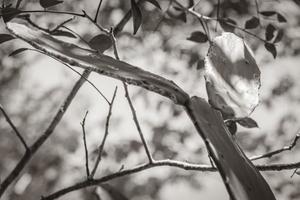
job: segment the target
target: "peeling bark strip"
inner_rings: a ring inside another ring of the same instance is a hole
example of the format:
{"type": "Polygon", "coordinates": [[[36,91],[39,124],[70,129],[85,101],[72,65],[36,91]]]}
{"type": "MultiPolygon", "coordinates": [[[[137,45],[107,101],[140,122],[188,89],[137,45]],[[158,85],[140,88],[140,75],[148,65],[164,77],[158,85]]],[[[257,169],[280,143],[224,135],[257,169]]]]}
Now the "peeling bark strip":
{"type": "Polygon", "coordinates": [[[82,48],[76,45],[59,40],[46,33],[39,30],[35,30],[24,24],[14,23],[7,23],[7,29],[15,36],[25,41],[37,49],[43,52],[71,65],[85,69],[90,69],[95,72],[104,75],[124,81],[129,84],[136,85],[164,96],[172,100],[177,104],[183,105],[188,100],[189,96],[178,86],[174,82],[152,73],[131,65],[125,62],[119,61],[111,57],[101,54],[97,54],[91,50],[82,48]]]}
{"type": "Polygon", "coordinates": [[[197,97],[192,97],[189,103],[186,107],[188,113],[199,133],[204,140],[211,157],[212,157],[221,175],[227,189],[232,199],[237,200],[275,200],[275,196],[267,183],[252,163],[246,156],[235,141],[233,139],[231,135],[226,128],[220,112],[213,109],[210,106],[204,99],[197,97]]]}
{"type": "Polygon", "coordinates": [[[176,103],[185,106],[186,110],[194,124],[197,130],[205,142],[206,146],[218,169],[221,175],[225,185],[230,195],[233,200],[276,200],[270,188],[262,176],[247,158],[228,132],[223,122],[220,112],[213,110],[206,101],[198,97],[189,98],[187,94],[173,82],[164,78],[131,65],[127,63],[116,60],[108,56],[95,54],[93,51],[81,48],[73,44],[67,43],[57,39],[48,34],[41,31],[33,30],[25,25],[14,23],[8,23],[7,27],[10,32],[17,37],[25,41],[37,49],[61,61],[80,68],[89,69],[95,72],[121,80],[147,89],[162,95],[172,100],[176,103]]]}

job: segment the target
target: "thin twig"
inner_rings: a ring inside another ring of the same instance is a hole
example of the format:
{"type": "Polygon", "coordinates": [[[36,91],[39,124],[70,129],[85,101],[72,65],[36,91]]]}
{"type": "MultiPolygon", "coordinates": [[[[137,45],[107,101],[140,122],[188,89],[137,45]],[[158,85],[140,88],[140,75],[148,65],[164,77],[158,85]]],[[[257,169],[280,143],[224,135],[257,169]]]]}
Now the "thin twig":
{"type": "Polygon", "coordinates": [[[130,96],[129,97],[128,87],[124,81],[123,84],[125,92],[125,96],[127,100],[131,110],[134,122],[138,131],[140,138],[142,142],[148,158],[149,162],[152,163],[154,161],[151,154],[147,143],[143,133],[140,126],[135,109],[132,103],[130,96]]]}
{"type": "MultiPolygon", "coordinates": [[[[180,161],[172,160],[159,160],[152,163],[146,163],[135,167],[130,169],[127,169],[110,174],[97,179],[93,179],[87,180],[80,182],[68,187],[66,187],[47,196],[42,198],[42,200],[51,200],[56,199],[66,194],[80,189],[97,185],[114,179],[144,171],[145,170],[156,167],[166,166],[178,168],[191,171],[212,172],[216,172],[217,169],[209,165],[205,165],[189,163],[180,161]]],[[[287,170],[294,169],[300,167],[300,162],[295,163],[283,164],[261,165],[256,165],[256,168],[261,171],[274,171],[287,170]]]]}
{"type": "Polygon", "coordinates": [[[296,168],[293,172],[291,176],[290,177],[290,178],[294,178],[293,177],[297,172],[299,168],[296,168]]]}
{"type": "Polygon", "coordinates": [[[25,141],[25,140],[20,133],[10,118],[6,112],[1,104],[0,105],[0,109],[6,120],[13,130],[18,138],[20,140],[24,147],[26,151],[29,151],[29,148],[26,142],[25,141]]]}
{"type": "Polygon", "coordinates": [[[106,120],[105,128],[105,132],[101,143],[98,150],[98,155],[93,169],[89,177],[89,179],[93,179],[93,178],[95,174],[102,157],[102,152],[103,154],[104,147],[107,137],[109,133],[108,129],[109,129],[110,118],[112,113],[113,104],[116,96],[117,90],[117,86],[114,91],[114,93],[112,99],[110,103],[108,114],[106,120]]]}
{"type": "Polygon", "coordinates": [[[90,175],[89,166],[88,148],[87,147],[86,137],[85,124],[86,118],[88,114],[88,111],[86,111],[86,113],[81,123],[80,123],[82,127],[83,139],[84,146],[85,152],[85,164],[87,179],[90,175]]]}
{"type": "Polygon", "coordinates": [[[94,22],[97,23],[97,18],[99,14],[100,9],[102,2],[102,0],[100,0],[98,5],[97,10],[95,15],[94,22]]]}
{"type": "Polygon", "coordinates": [[[252,161],[264,158],[269,158],[273,156],[283,152],[285,151],[289,151],[293,149],[296,145],[299,138],[300,138],[300,134],[297,134],[294,139],[291,143],[290,145],[286,146],[283,147],[277,150],[276,150],[266,153],[265,154],[251,157],[250,160],[252,160],[252,161]]]}

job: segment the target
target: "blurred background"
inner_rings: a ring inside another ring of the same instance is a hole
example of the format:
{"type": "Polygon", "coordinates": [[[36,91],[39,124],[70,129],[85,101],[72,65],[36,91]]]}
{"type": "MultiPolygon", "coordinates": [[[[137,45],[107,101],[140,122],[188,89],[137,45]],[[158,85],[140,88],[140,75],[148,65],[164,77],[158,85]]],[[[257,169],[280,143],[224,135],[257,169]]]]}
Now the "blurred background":
{"type": "MultiPolygon", "coordinates": [[[[300,123],[300,3],[296,0],[258,1],[260,10],[269,10],[281,13],[286,19],[287,23],[280,23],[271,17],[261,16],[261,26],[250,31],[264,39],[266,25],[270,23],[284,32],[283,40],[276,44],[278,55],[276,59],[266,51],[262,42],[238,30],[235,33],[244,38],[252,48],[262,73],[261,102],[251,117],[257,121],[259,128],[249,129],[238,127],[237,140],[248,156],[254,156],[289,145],[296,135],[300,123]]],[[[39,199],[41,195],[45,195],[84,179],[85,175],[85,157],[80,123],[88,110],[86,125],[87,142],[91,167],[95,161],[98,146],[103,137],[108,107],[105,101],[90,84],[85,83],[73,101],[54,133],[36,154],[17,180],[9,188],[3,198],[8,200],[29,199],[39,199]]],[[[160,0],[162,11],[147,3],[140,4],[143,14],[143,25],[135,36],[132,35],[132,20],[127,24],[122,33],[117,36],[120,59],[163,76],[174,81],[189,94],[207,98],[204,83],[202,70],[197,63],[199,59],[203,59],[208,49],[208,44],[201,44],[186,40],[193,31],[202,30],[198,21],[169,5],[169,0],[160,0]]],[[[79,76],[58,62],[43,55],[32,52],[26,52],[14,57],[7,57],[15,49],[29,46],[20,40],[13,40],[0,45],[0,102],[28,143],[32,144],[45,130],[79,76]]],[[[114,199],[112,193],[118,192],[130,199],[205,199],[216,200],[229,198],[218,174],[214,172],[195,172],[165,167],[159,167],[111,181],[105,186],[88,188],[65,195],[60,199],[114,199]]],[[[202,164],[210,164],[204,144],[181,107],[175,105],[167,99],[156,94],[130,85],[129,90],[141,124],[142,129],[155,159],[173,159],[202,164]]],[[[131,112],[123,91],[122,82],[93,73],[89,78],[108,99],[112,98],[115,86],[119,87],[114,107],[103,159],[95,177],[118,171],[122,167],[126,169],[145,162],[147,158],[132,118],[131,112]]],[[[23,155],[24,149],[1,114],[0,119],[0,180],[4,179],[23,155]]],[[[279,200],[292,200],[300,198],[300,182],[299,175],[291,176],[294,170],[262,172],[279,200]]],[[[220,16],[233,18],[242,28],[246,20],[256,15],[255,0],[220,0],[220,16]]],[[[117,24],[130,8],[130,0],[103,0],[98,22],[108,28],[117,24]]],[[[50,10],[71,11],[81,13],[82,8],[93,17],[99,2],[94,0],[66,0],[50,10]]],[[[84,19],[77,18],[66,25],[87,40],[100,33],[91,23],[84,19]]],[[[264,159],[254,162],[259,164],[297,162],[300,157],[300,144],[291,151],[282,153],[269,159],[264,159]]],[[[50,28],[71,17],[66,15],[34,14],[30,18],[42,27],[50,28]]],[[[195,10],[207,16],[216,17],[218,1],[201,0],[195,10]]],[[[21,10],[38,10],[42,9],[36,0],[23,0],[21,10]]],[[[208,23],[213,35],[217,35],[224,30],[215,21],[208,23]]],[[[59,38],[82,45],[78,40],[65,37],[59,38]]],[[[6,32],[4,24],[1,20],[1,34],[6,32]]],[[[113,56],[111,49],[104,53],[113,56]]],[[[7,4],[15,1],[3,1],[7,4]]],[[[179,1],[186,5],[188,1],[179,1]]]]}

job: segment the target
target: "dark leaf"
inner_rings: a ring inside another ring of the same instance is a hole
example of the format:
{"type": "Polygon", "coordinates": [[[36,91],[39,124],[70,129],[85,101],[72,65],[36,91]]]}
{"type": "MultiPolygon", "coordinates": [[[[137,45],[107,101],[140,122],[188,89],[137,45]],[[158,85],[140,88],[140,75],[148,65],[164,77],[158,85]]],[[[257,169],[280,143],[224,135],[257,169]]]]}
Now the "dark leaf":
{"type": "Polygon", "coordinates": [[[234,28],[235,30],[234,26],[231,25],[236,25],[237,23],[233,20],[229,18],[224,18],[226,19],[219,19],[220,26],[222,27],[224,31],[229,32],[234,32],[234,28]]]}
{"type": "Polygon", "coordinates": [[[89,42],[90,47],[97,51],[102,53],[106,50],[110,48],[112,46],[112,42],[110,37],[104,34],[100,34],[92,38],[89,42]]]}
{"type": "Polygon", "coordinates": [[[260,23],[258,18],[257,17],[253,17],[245,22],[245,29],[253,29],[258,27],[260,23]]]}
{"type": "Polygon", "coordinates": [[[277,55],[277,51],[275,45],[271,43],[265,43],[264,45],[267,51],[268,51],[272,54],[275,59],[277,55]]]}
{"type": "Polygon", "coordinates": [[[283,37],[284,32],[283,31],[281,28],[280,31],[279,29],[273,43],[276,43],[281,41],[283,37]]]}
{"type": "Polygon", "coordinates": [[[142,23],[142,15],[141,11],[139,7],[135,1],[136,0],[131,0],[131,10],[133,18],[133,22],[134,32],[133,32],[135,35],[141,25],[142,23]]]}
{"type": "Polygon", "coordinates": [[[68,31],[60,30],[56,30],[52,32],[51,31],[51,35],[58,36],[63,36],[72,38],[76,38],[76,36],[72,33],[68,31]]]}
{"type": "Polygon", "coordinates": [[[0,34],[0,44],[11,40],[16,38],[14,38],[14,37],[8,34],[0,34]]]}
{"type": "Polygon", "coordinates": [[[248,128],[257,128],[258,126],[257,122],[253,119],[249,117],[244,117],[246,118],[242,118],[235,120],[235,121],[242,126],[248,128]]]}
{"type": "Polygon", "coordinates": [[[187,21],[186,13],[184,12],[183,12],[178,16],[178,20],[179,19],[182,21],[186,23],[187,21]]]}
{"type": "Polygon", "coordinates": [[[144,0],[152,4],[156,7],[160,9],[161,9],[160,4],[155,0],[144,0]]]}
{"type": "Polygon", "coordinates": [[[300,6],[300,0],[292,0],[299,6],[300,6]]]}
{"type": "Polygon", "coordinates": [[[275,34],[276,29],[272,24],[268,24],[266,28],[265,37],[267,41],[273,40],[272,39],[274,36],[274,32],[275,34]]]}
{"type": "Polygon", "coordinates": [[[190,37],[187,38],[187,40],[188,40],[200,43],[204,43],[208,41],[208,38],[206,34],[202,32],[198,31],[194,31],[196,32],[192,32],[190,37]]]}
{"type": "Polygon", "coordinates": [[[9,56],[14,56],[26,50],[28,50],[28,48],[22,48],[18,49],[9,54],[9,56]]]}
{"type": "Polygon", "coordinates": [[[2,15],[3,19],[3,20],[5,23],[8,22],[14,18],[19,14],[21,13],[21,11],[15,8],[10,7],[6,7],[2,9],[1,10],[0,14],[2,15]]]}
{"type": "Polygon", "coordinates": [[[205,66],[205,63],[203,59],[199,59],[201,60],[198,60],[197,65],[197,70],[203,70],[205,66]]]}
{"type": "Polygon", "coordinates": [[[193,7],[195,3],[194,4],[194,0],[189,0],[188,6],[189,8],[193,7]]]}
{"type": "Polygon", "coordinates": [[[278,13],[277,14],[277,18],[279,22],[283,23],[287,22],[286,18],[282,15],[278,13]]]}
{"type": "Polygon", "coordinates": [[[300,171],[296,171],[295,174],[300,175],[300,171]]]}
{"type": "Polygon", "coordinates": [[[183,9],[182,8],[177,6],[173,6],[174,10],[178,11],[182,11],[183,9]]]}
{"type": "Polygon", "coordinates": [[[41,6],[44,8],[52,7],[53,6],[57,5],[61,3],[63,3],[63,1],[59,0],[41,0],[39,1],[41,6]]]}
{"type": "Polygon", "coordinates": [[[261,11],[260,14],[264,16],[268,16],[266,17],[272,16],[278,13],[274,11],[261,11]]]}
{"type": "Polygon", "coordinates": [[[20,4],[22,0],[18,0],[16,4],[16,8],[19,8],[20,4]]]}
{"type": "Polygon", "coordinates": [[[237,131],[237,126],[235,121],[229,120],[224,122],[226,123],[225,124],[227,128],[232,135],[235,135],[237,131]]]}

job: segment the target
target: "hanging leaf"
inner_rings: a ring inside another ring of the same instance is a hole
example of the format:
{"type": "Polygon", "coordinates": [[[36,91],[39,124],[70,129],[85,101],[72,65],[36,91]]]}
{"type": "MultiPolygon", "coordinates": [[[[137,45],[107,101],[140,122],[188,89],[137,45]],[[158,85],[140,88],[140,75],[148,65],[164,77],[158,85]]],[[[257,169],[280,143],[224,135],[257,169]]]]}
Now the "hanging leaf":
{"type": "Polygon", "coordinates": [[[277,13],[277,20],[282,23],[283,23],[287,22],[286,18],[282,15],[279,13],[277,13]]]}
{"type": "Polygon", "coordinates": [[[187,40],[188,40],[199,43],[204,43],[208,41],[208,38],[206,34],[200,31],[194,31],[196,32],[192,32],[190,36],[190,37],[187,38],[187,40]]]}
{"type": "Polygon", "coordinates": [[[258,13],[262,14],[261,15],[269,17],[270,16],[272,16],[278,13],[274,11],[262,11],[258,13]]]}
{"type": "Polygon", "coordinates": [[[244,117],[246,118],[242,118],[235,120],[233,121],[235,121],[242,126],[246,128],[257,128],[258,126],[257,122],[253,119],[249,117],[244,117]]]}
{"type": "Polygon", "coordinates": [[[2,15],[3,21],[6,23],[13,19],[14,18],[19,14],[21,13],[21,11],[15,8],[9,7],[4,7],[6,8],[2,8],[0,11],[0,15],[2,15]]]}
{"type": "Polygon", "coordinates": [[[260,23],[259,19],[256,17],[252,17],[252,18],[246,21],[245,24],[245,29],[253,29],[258,27],[260,23]]]}
{"type": "Polygon", "coordinates": [[[275,45],[271,43],[265,43],[264,45],[267,51],[268,51],[273,55],[274,59],[275,59],[277,55],[277,51],[275,45]]]}
{"type": "Polygon", "coordinates": [[[14,37],[8,34],[0,34],[0,44],[11,40],[16,38],[14,38],[14,37]]]}
{"type": "Polygon", "coordinates": [[[279,29],[273,43],[276,43],[281,41],[283,37],[284,32],[283,31],[281,28],[280,31],[279,29]]]}
{"type": "Polygon", "coordinates": [[[221,27],[222,27],[224,31],[229,32],[234,32],[235,27],[233,26],[237,24],[235,21],[229,18],[224,18],[226,19],[219,19],[219,23],[221,27]]]}
{"type": "Polygon", "coordinates": [[[201,70],[204,69],[205,66],[204,65],[205,63],[203,59],[199,59],[197,63],[197,70],[201,70]]]}
{"type": "Polygon", "coordinates": [[[47,8],[57,5],[61,3],[63,3],[63,1],[59,0],[40,0],[39,2],[42,7],[46,9],[47,8]]]}
{"type": "Polygon", "coordinates": [[[268,24],[266,28],[265,37],[267,41],[273,40],[272,39],[274,36],[274,32],[275,34],[276,29],[272,24],[268,24]]]}
{"type": "Polygon", "coordinates": [[[131,0],[131,10],[133,18],[133,22],[134,32],[132,33],[136,34],[138,30],[142,23],[142,15],[141,11],[139,7],[135,1],[136,0],[131,0]]]}
{"type": "Polygon", "coordinates": [[[159,3],[155,0],[144,0],[152,4],[156,7],[160,9],[161,9],[161,7],[159,3]]]}
{"type": "Polygon", "coordinates": [[[26,50],[28,50],[28,48],[22,48],[18,49],[9,54],[9,57],[14,56],[26,50]]]}
{"type": "Polygon", "coordinates": [[[212,106],[222,112],[224,119],[230,119],[234,117],[248,117],[259,103],[259,96],[258,94],[260,86],[260,71],[256,63],[253,53],[243,39],[232,33],[225,32],[220,36],[216,37],[211,43],[208,53],[205,59],[205,74],[206,86],[209,102],[212,106]]]}
{"type": "Polygon", "coordinates": [[[56,36],[63,36],[72,38],[76,38],[76,36],[72,33],[68,31],[60,30],[56,30],[54,31],[53,31],[49,34],[56,36]]]}
{"type": "Polygon", "coordinates": [[[110,48],[112,46],[112,42],[110,37],[104,34],[100,34],[92,38],[89,42],[90,47],[97,51],[102,53],[106,50],[110,48]]]}

